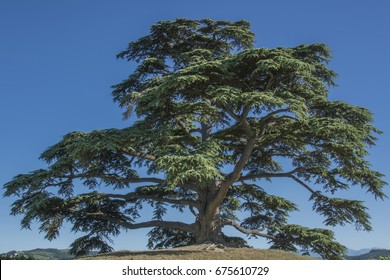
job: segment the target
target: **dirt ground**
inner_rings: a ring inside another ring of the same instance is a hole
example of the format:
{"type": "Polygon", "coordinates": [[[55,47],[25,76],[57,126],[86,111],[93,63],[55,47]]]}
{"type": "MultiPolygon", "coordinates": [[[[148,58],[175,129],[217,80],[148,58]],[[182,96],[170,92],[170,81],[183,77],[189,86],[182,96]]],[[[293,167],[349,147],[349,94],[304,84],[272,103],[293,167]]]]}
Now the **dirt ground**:
{"type": "Polygon", "coordinates": [[[83,259],[104,260],[104,259],[109,260],[314,260],[314,258],[278,250],[242,248],[227,248],[221,245],[213,244],[204,244],[200,245],[187,246],[171,249],[165,249],[146,251],[120,251],[81,258],[83,259]]]}

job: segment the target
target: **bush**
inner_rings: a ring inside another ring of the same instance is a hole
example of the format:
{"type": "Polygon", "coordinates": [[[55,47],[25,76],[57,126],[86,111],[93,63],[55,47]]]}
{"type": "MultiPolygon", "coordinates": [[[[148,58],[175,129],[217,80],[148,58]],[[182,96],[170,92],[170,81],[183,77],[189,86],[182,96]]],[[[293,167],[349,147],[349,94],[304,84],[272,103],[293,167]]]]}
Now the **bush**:
{"type": "Polygon", "coordinates": [[[0,260],[34,260],[34,258],[30,256],[19,254],[11,254],[13,255],[5,254],[0,254],[0,260]]]}

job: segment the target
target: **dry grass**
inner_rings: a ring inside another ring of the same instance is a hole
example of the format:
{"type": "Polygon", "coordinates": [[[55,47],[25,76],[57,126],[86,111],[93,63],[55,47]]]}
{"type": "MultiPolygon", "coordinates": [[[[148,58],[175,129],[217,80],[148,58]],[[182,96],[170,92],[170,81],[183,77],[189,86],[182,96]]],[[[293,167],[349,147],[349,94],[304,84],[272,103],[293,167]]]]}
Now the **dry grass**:
{"type": "Polygon", "coordinates": [[[225,248],[225,247],[213,244],[205,244],[199,245],[189,246],[171,249],[165,249],[150,251],[121,251],[82,258],[82,259],[105,260],[315,260],[311,257],[298,255],[293,253],[277,250],[252,249],[250,248],[225,248]]]}

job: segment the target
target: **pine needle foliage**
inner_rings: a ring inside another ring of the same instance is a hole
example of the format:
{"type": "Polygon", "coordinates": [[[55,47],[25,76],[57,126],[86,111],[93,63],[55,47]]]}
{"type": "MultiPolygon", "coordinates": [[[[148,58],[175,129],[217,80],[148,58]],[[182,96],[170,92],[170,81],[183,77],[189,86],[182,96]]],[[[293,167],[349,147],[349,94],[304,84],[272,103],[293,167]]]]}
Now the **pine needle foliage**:
{"type": "Polygon", "coordinates": [[[110,239],[125,230],[151,227],[148,246],[152,248],[171,247],[207,242],[215,242],[233,246],[245,246],[246,241],[240,238],[226,236],[222,230],[226,225],[250,236],[266,238],[273,248],[292,251],[315,252],[327,259],[339,259],[346,248],[335,241],[334,233],[327,229],[312,229],[299,225],[288,224],[289,212],[298,210],[298,206],[285,198],[271,195],[260,184],[264,179],[273,182],[280,178],[289,178],[293,188],[306,188],[314,211],[322,215],[326,226],[353,224],[360,229],[371,231],[370,218],[363,202],[335,197],[337,191],[361,187],[378,199],[385,199],[383,175],[373,170],[366,159],[368,147],[374,146],[380,131],[373,126],[372,114],[369,110],[340,101],[329,101],[328,95],[329,88],[335,85],[336,73],[326,66],[331,57],[329,48],[323,44],[311,44],[288,48],[281,47],[272,49],[254,47],[254,36],[247,21],[228,22],[209,19],[193,20],[183,18],[172,21],[161,21],[152,26],[149,34],[128,44],[127,49],[118,54],[118,58],[138,63],[135,71],[127,78],[113,87],[113,98],[123,110],[125,119],[133,115],[136,120],[128,128],[69,133],[59,142],[42,153],[41,158],[48,164],[47,168],[16,176],[5,185],[5,196],[18,196],[11,209],[13,215],[23,215],[22,228],[29,228],[33,221],[38,222],[47,239],[56,239],[64,222],[72,223],[72,231],[87,233],[71,245],[73,254],[82,255],[92,251],[111,252],[110,239]],[[164,218],[169,208],[194,215],[192,221],[169,221],[164,218]],[[147,204],[154,209],[152,220],[142,220],[142,209],[147,204]]]}

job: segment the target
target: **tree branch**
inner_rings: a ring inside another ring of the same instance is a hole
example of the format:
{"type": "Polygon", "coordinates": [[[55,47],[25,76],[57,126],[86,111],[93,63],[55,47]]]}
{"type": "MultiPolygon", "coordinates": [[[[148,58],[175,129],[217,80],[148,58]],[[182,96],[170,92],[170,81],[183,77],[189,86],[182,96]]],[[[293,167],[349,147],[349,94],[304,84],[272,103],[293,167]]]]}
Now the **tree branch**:
{"type": "Polygon", "coordinates": [[[244,107],[243,112],[241,116],[241,118],[247,118],[248,115],[251,109],[251,107],[252,106],[248,105],[244,107]]]}
{"type": "Polygon", "coordinates": [[[240,117],[236,115],[233,111],[224,104],[221,104],[223,109],[227,112],[229,116],[230,116],[238,122],[240,122],[240,117]]]}
{"type": "Polygon", "coordinates": [[[232,226],[239,231],[245,234],[254,235],[263,237],[271,239],[275,239],[275,237],[267,234],[261,233],[260,230],[254,230],[246,229],[242,227],[239,225],[234,221],[229,220],[224,223],[224,225],[230,225],[232,226]]]}
{"type": "Polygon", "coordinates": [[[92,216],[98,218],[96,219],[100,219],[116,223],[128,229],[135,229],[153,227],[159,227],[170,228],[192,233],[195,232],[195,224],[189,224],[181,222],[168,221],[154,220],[146,222],[136,223],[131,223],[118,218],[110,217],[100,212],[96,212],[98,213],[86,213],[87,216],[92,216]]]}
{"type": "Polygon", "coordinates": [[[240,175],[248,160],[249,159],[253,149],[255,145],[256,139],[254,138],[250,138],[252,139],[249,139],[241,155],[239,160],[235,166],[233,170],[228,176],[228,180],[225,181],[227,185],[229,185],[234,182],[238,180],[240,177],[240,175]]]}
{"type": "Polygon", "coordinates": [[[124,178],[111,174],[93,174],[81,173],[81,174],[66,176],[62,176],[62,178],[70,179],[87,178],[97,178],[105,180],[111,180],[116,182],[127,183],[143,183],[147,182],[160,184],[159,183],[164,183],[164,180],[159,178],[152,177],[146,178],[124,178]]]}
{"type": "Polygon", "coordinates": [[[198,217],[198,214],[197,214],[192,206],[189,206],[189,209],[192,214],[196,217],[198,217]]]}
{"type": "Polygon", "coordinates": [[[304,182],[298,178],[293,175],[288,176],[297,182],[305,188],[314,195],[318,195],[316,194],[318,193],[311,188],[304,182]]]}
{"type": "Polygon", "coordinates": [[[202,142],[205,142],[208,138],[212,128],[210,127],[212,126],[202,123],[201,122],[200,134],[201,132],[202,142]]]}
{"type": "Polygon", "coordinates": [[[286,109],[279,109],[272,112],[261,118],[261,122],[263,122],[263,123],[269,119],[273,116],[278,114],[281,113],[286,112],[290,112],[290,109],[288,108],[284,108],[286,109]]]}
{"type": "Polygon", "coordinates": [[[241,116],[237,116],[226,104],[222,103],[220,103],[221,106],[224,111],[239,123],[241,124],[246,133],[249,137],[253,137],[255,134],[254,132],[247,121],[247,116],[250,110],[250,106],[247,106],[244,110],[243,114],[241,116]]]}
{"type": "Polygon", "coordinates": [[[148,160],[154,161],[157,158],[153,155],[149,154],[145,152],[131,152],[127,150],[121,150],[121,152],[130,156],[136,157],[148,160]]]}
{"type": "Polygon", "coordinates": [[[282,173],[270,173],[264,172],[256,174],[251,174],[243,176],[242,176],[237,180],[240,181],[251,180],[260,178],[275,177],[290,177],[295,173],[304,170],[304,168],[302,167],[298,167],[288,172],[282,173]]]}
{"type": "Polygon", "coordinates": [[[250,138],[247,143],[245,148],[239,160],[233,170],[221,184],[221,186],[215,198],[210,205],[210,207],[211,211],[215,211],[226,196],[226,195],[231,184],[238,180],[240,177],[241,172],[245,166],[251,154],[255,144],[256,140],[256,138],[250,138]]]}
{"type": "Polygon", "coordinates": [[[188,205],[192,207],[198,208],[199,206],[197,202],[192,200],[180,200],[172,199],[161,197],[150,195],[145,195],[133,193],[123,194],[119,194],[101,193],[103,194],[99,194],[103,197],[116,198],[128,200],[137,199],[141,199],[152,200],[160,202],[164,202],[172,204],[181,205],[188,205]]]}

